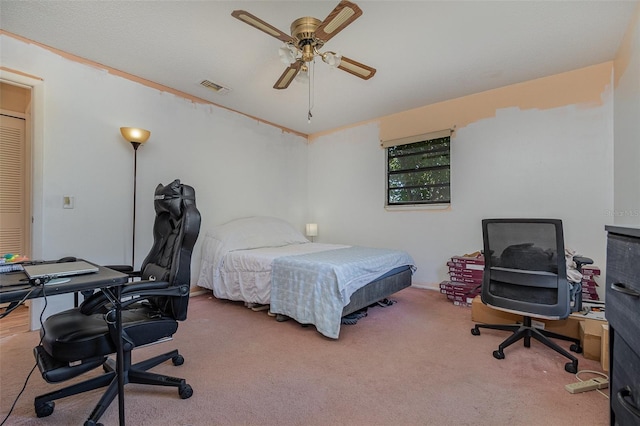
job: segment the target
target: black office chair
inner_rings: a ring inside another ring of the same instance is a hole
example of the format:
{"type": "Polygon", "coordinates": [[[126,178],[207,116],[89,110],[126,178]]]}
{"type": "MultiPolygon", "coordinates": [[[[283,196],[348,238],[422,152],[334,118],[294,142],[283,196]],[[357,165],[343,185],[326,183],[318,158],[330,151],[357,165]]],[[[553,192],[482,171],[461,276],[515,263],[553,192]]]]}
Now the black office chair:
{"type": "MultiPolygon", "coordinates": [[[[511,325],[495,324],[478,324],[470,331],[474,335],[480,335],[480,328],[511,331],[513,334],[500,344],[493,356],[498,359],[504,359],[504,349],[523,338],[524,346],[529,348],[532,337],[571,360],[564,366],[567,372],[576,373],[578,366],[577,358],[549,338],[559,339],[573,342],[569,350],[578,353],[582,352],[579,339],[562,335],[533,327],[531,317],[555,320],[567,318],[571,312],[570,284],[567,280],[565,252],[562,221],[553,219],[487,219],[482,221],[484,256],[485,262],[481,298],[486,305],[504,311],[523,315],[523,323],[511,325]]],[[[581,258],[582,263],[587,263],[589,259],[581,258]]]]}
{"type": "MultiPolygon", "coordinates": [[[[184,379],[156,374],[146,371],[170,358],[174,365],[181,365],[185,359],[175,350],[135,364],[131,364],[131,352],[134,348],[170,338],[178,329],[178,322],[186,319],[189,299],[191,254],[200,230],[200,214],[195,205],[195,193],[193,188],[177,180],[166,186],[160,185],[155,190],[155,203],[154,243],[149,254],[143,262],[139,281],[131,281],[122,288],[121,306],[123,330],[123,344],[124,382],[177,387],[181,399],[189,398],[194,392],[184,379]]],[[[48,416],[53,412],[55,400],[102,387],[109,386],[84,425],[94,426],[118,393],[115,361],[107,357],[117,351],[116,343],[120,337],[114,323],[114,305],[102,290],[85,299],[79,307],[55,314],[45,320],[41,329],[41,343],[34,350],[38,366],[44,379],[51,383],[65,381],[102,365],[105,374],[35,398],[35,410],[38,417],[48,416]]]]}

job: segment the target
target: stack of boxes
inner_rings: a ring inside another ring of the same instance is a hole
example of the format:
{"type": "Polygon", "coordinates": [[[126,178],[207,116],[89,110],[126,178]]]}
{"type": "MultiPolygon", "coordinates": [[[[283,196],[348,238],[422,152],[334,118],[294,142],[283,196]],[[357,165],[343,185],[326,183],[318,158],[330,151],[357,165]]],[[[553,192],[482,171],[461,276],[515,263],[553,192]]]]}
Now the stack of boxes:
{"type": "Polygon", "coordinates": [[[480,294],[484,267],[484,258],[479,252],[474,254],[461,256],[453,256],[447,263],[449,274],[449,280],[440,283],[440,289],[441,293],[446,294],[447,298],[452,301],[455,305],[464,306],[471,306],[474,297],[480,294]]]}
{"type": "MultiPolygon", "coordinates": [[[[442,281],[439,286],[441,293],[445,294],[454,304],[462,306],[471,306],[472,301],[475,296],[480,294],[484,267],[484,257],[479,253],[475,253],[470,255],[456,256],[451,257],[447,263],[449,276],[449,280],[442,281]]],[[[582,290],[582,301],[598,301],[600,300],[597,290],[598,284],[594,278],[600,276],[600,268],[594,265],[586,265],[582,267],[582,273],[583,277],[581,282],[582,290]]]]}
{"type": "Polygon", "coordinates": [[[594,278],[600,276],[600,271],[599,267],[592,265],[584,265],[581,270],[583,277],[581,282],[582,290],[582,301],[599,301],[600,299],[597,290],[598,285],[594,278]]]}

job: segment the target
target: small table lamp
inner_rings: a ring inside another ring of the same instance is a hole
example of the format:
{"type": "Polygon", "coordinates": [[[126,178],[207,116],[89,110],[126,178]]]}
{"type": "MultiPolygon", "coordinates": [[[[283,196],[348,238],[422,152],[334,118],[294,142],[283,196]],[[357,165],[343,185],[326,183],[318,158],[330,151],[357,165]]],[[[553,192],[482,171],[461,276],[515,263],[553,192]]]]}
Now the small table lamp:
{"type": "Polygon", "coordinates": [[[318,225],[315,223],[310,223],[306,224],[305,232],[307,237],[310,237],[312,242],[313,242],[313,237],[316,237],[318,234],[318,225]]]}

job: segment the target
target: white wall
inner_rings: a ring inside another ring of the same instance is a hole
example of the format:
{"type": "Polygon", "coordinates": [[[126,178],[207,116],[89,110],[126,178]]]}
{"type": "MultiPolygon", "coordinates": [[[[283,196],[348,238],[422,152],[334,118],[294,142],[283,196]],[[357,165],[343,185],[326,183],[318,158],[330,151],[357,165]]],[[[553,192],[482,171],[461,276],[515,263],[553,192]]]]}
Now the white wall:
{"type": "MultiPolygon", "coordinates": [[[[131,262],[133,176],[133,148],[120,135],[119,126],[143,127],[152,131],[149,141],[138,150],[136,265],[140,264],[152,244],[152,228],[155,215],[152,204],[154,189],[159,182],[165,184],[177,178],[195,188],[198,207],[202,216],[202,234],[212,226],[237,217],[259,214],[277,216],[289,221],[302,230],[307,220],[306,161],[306,139],[215,106],[198,104],[77,62],[7,36],[0,36],[0,62],[4,68],[42,78],[40,105],[35,106],[42,137],[34,148],[35,163],[34,236],[34,257],[49,260],[72,254],[102,264],[126,264],[131,262]],[[75,209],[62,209],[63,195],[75,196],[75,209]]],[[[194,250],[192,277],[197,277],[200,263],[200,241],[194,250]]]]}
{"type": "MultiPolygon", "coordinates": [[[[119,126],[133,126],[151,129],[151,139],[138,152],[138,210],[136,259],[139,264],[150,246],[153,216],[151,198],[155,185],[178,178],[196,188],[198,205],[203,217],[202,231],[233,218],[257,214],[282,217],[301,229],[306,221],[316,221],[320,228],[318,241],[407,249],[419,267],[413,282],[418,286],[434,287],[447,276],[445,263],[449,257],[481,249],[480,219],[493,216],[542,216],[563,218],[567,245],[592,258],[604,269],[605,251],[604,225],[614,220],[605,213],[613,209],[613,91],[605,91],[597,104],[569,104],[543,109],[513,107],[497,109],[494,115],[460,126],[452,139],[452,206],[450,210],[392,211],[384,210],[384,151],[379,148],[380,130],[376,121],[319,137],[308,146],[303,138],[214,106],[200,105],[68,59],[6,36],[0,36],[1,66],[42,78],[42,142],[34,154],[43,158],[34,171],[36,178],[35,230],[41,230],[42,242],[34,249],[37,256],[47,259],[74,254],[102,264],[130,262],[133,150],[119,135],[119,126]],[[62,210],[62,195],[75,195],[76,209],[62,210]]],[[[198,275],[200,245],[195,246],[192,275],[198,275]]]]}
{"type": "Polygon", "coordinates": [[[604,225],[612,222],[606,213],[612,208],[613,120],[612,90],[603,92],[601,105],[571,105],[547,109],[520,109],[516,107],[497,110],[495,117],[483,119],[458,129],[452,138],[451,159],[451,181],[452,201],[451,210],[390,211],[384,210],[385,168],[384,150],[380,148],[378,123],[373,122],[317,138],[309,147],[309,191],[310,215],[320,225],[317,241],[345,243],[404,249],[414,256],[418,269],[414,277],[414,285],[434,288],[447,277],[446,261],[452,256],[481,250],[482,240],[480,222],[485,217],[554,217],[564,220],[566,246],[592,258],[603,270],[605,265],[605,236],[604,225]]]}
{"type": "Polygon", "coordinates": [[[635,12],[635,16],[628,31],[615,64],[620,68],[616,72],[618,78],[614,93],[615,101],[614,107],[615,125],[615,161],[614,165],[615,187],[615,208],[613,212],[615,223],[619,225],[640,225],[640,27],[638,23],[640,19],[640,5],[635,12]]]}
{"type": "Polygon", "coordinates": [[[268,214],[281,217],[302,228],[306,220],[306,139],[215,106],[198,104],[62,57],[33,45],[2,35],[2,66],[43,78],[44,94],[44,140],[41,149],[44,158],[42,184],[42,215],[35,220],[42,221],[45,237],[39,257],[48,258],[75,254],[100,263],[127,262],[131,257],[131,227],[133,184],[133,148],[120,135],[119,126],[143,127],[152,131],[149,141],[138,149],[138,183],[136,264],[141,261],[152,241],[151,232],[154,216],[152,203],[155,186],[178,178],[196,188],[198,206],[203,218],[202,230],[236,217],[257,214],[268,214]],[[71,210],[61,208],[63,195],[75,196],[75,208],[71,210]]]}

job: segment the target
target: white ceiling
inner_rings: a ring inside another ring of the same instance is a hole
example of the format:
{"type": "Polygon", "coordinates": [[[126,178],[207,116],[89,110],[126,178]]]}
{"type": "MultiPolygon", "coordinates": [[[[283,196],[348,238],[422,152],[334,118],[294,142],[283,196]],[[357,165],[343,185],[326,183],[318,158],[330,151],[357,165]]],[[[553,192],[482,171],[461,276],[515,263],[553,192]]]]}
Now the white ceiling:
{"type": "Polygon", "coordinates": [[[332,50],[378,69],[376,75],[366,81],[317,61],[313,94],[312,123],[307,122],[309,87],[294,81],[288,89],[279,91],[271,88],[285,68],[278,56],[280,41],[232,17],[231,12],[236,9],[246,10],[286,33],[292,21],[305,15],[323,20],[339,1],[14,1],[0,0],[0,27],[6,31],[305,134],[311,134],[454,98],[612,60],[629,25],[638,1],[525,1],[377,1],[355,0],[363,11],[362,16],[328,42],[323,50],[332,50]],[[215,93],[198,84],[205,78],[232,89],[226,94],[215,93]]]}

